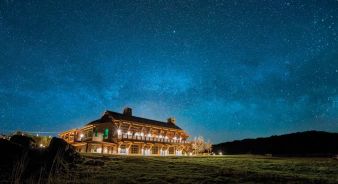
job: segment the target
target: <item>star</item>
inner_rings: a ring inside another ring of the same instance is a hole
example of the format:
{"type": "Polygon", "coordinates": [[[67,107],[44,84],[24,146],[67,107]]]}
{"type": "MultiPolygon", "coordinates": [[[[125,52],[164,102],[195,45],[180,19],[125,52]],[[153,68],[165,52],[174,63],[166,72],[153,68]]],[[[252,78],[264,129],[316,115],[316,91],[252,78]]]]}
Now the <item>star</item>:
{"type": "Polygon", "coordinates": [[[279,134],[316,128],[322,130],[338,129],[338,124],[332,125],[332,119],[338,119],[337,109],[332,109],[332,102],[337,96],[338,50],[337,34],[338,28],[338,15],[337,2],[299,0],[297,3],[268,1],[264,3],[250,3],[238,1],[227,2],[222,0],[207,5],[202,2],[183,1],[179,3],[171,2],[114,2],[113,7],[110,2],[102,1],[95,3],[71,1],[66,9],[62,3],[14,1],[7,1],[5,6],[0,6],[0,41],[2,48],[0,55],[0,129],[17,130],[45,130],[51,132],[58,132],[81,126],[99,117],[106,109],[119,112],[126,106],[132,107],[136,116],[165,121],[168,117],[175,116],[180,127],[190,133],[192,137],[202,135],[215,143],[242,138],[268,136],[272,133],[279,134]],[[321,121],[320,126],[316,120],[317,116],[321,121]]]}

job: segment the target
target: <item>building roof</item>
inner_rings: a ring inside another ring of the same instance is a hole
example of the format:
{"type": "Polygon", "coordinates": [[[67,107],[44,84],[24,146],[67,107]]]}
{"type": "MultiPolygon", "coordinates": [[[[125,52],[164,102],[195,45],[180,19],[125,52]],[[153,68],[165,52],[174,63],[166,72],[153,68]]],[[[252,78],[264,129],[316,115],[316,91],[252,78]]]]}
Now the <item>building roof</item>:
{"type": "Polygon", "coordinates": [[[126,115],[126,114],[109,111],[106,111],[104,115],[99,119],[91,122],[86,125],[91,125],[96,124],[110,122],[113,120],[122,120],[134,122],[148,125],[161,126],[159,127],[171,128],[175,129],[182,130],[182,129],[173,123],[163,122],[155,120],[148,119],[139,117],[126,115]]]}

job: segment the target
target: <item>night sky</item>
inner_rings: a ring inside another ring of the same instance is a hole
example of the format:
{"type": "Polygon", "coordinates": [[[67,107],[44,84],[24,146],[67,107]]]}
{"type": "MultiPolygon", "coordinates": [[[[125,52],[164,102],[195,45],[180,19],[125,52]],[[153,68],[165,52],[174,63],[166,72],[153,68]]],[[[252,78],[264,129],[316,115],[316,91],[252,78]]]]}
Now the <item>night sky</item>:
{"type": "Polygon", "coordinates": [[[163,121],[172,116],[176,117],[177,124],[188,132],[192,137],[201,135],[215,143],[237,139],[266,136],[309,130],[338,132],[338,0],[277,1],[254,1],[250,0],[234,1],[227,0],[221,1],[171,1],[125,1],[64,1],[58,0],[32,1],[0,0],[0,128],[2,132],[17,130],[58,132],[81,126],[88,122],[99,118],[106,109],[119,112],[126,106],[132,107],[134,115],[163,121]]]}

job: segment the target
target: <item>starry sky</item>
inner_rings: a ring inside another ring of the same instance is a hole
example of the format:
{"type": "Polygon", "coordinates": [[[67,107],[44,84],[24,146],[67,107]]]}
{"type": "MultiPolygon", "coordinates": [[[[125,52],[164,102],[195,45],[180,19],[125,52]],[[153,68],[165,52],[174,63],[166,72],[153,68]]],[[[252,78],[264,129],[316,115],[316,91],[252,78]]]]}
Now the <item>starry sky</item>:
{"type": "Polygon", "coordinates": [[[0,128],[2,132],[16,130],[58,132],[71,128],[79,127],[92,120],[99,118],[106,109],[119,112],[126,106],[133,107],[133,115],[164,121],[169,117],[176,117],[177,124],[188,132],[192,137],[201,135],[215,143],[237,139],[259,137],[308,130],[338,131],[338,0],[305,0],[301,1],[273,0],[206,0],[194,1],[154,0],[132,1],[123,0],[105,1],[80,0],[70,1],[56,0],[32,1],[0,0],[0,128]]]}

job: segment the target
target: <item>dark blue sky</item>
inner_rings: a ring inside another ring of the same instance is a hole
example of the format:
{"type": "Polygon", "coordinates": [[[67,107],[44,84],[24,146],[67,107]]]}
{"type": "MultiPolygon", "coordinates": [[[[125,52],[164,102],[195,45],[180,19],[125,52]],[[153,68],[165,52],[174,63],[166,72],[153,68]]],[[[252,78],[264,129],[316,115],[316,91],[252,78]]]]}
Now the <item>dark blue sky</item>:
{"type": "Polygon", "coordinates": [[[126,106],[132,107],[135,115],[160,120],[172,116],[176,117],[178,125],[185,129],[193,136],[202,135],[216,143],[229,140],[308,130],[338,131],[338,0],[277,1],[254,1],[250,0],[234,1],[182,1],[102,1],[94,3],[93,1],[32,1],[0,0],[0,130],[5,131],[19,129],[57,132],[80,126],[99,117],[106,110],[121,111],[126,106]]]}

